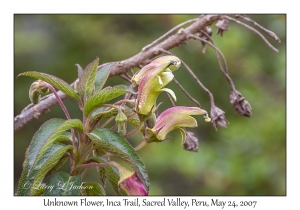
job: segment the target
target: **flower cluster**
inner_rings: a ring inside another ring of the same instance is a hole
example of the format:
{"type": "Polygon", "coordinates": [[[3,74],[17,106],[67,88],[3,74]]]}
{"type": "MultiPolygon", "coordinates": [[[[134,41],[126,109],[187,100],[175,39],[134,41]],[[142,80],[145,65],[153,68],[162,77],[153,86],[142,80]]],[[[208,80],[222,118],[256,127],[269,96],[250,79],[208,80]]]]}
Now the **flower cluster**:
{"type": "MultiPolygon", "coordinates": [[[[181,127],[188,127],[192,128],[197,127],[197,122],[195,118],[191,117],[193,115],[203,115],[206,122],[210,122],[211,120],[208,116],[208,112],[198,107],[175,106],[164,111],[156,118],[155,112],[157,108],[156,101],[159,94],[164,91],[168,92],[172,96],[175,101],[176,99],[175,93],[172,90],[164,87],[174,78],[173,72],[179,68],[181,64],[180,59],[174,56],[163,56],[158,58],[142,68],[139,72],[132,77],[132,87],[137,89],[138,94],[135,106],[135,110],[140,119],[140,123],[147,125],[143,130],[144,136],[147,143],[163,141],[167,139],[167,134],[173,130],[180,130],[182,137],[182,144],[184,149],[190,151],[198,152],[198,140],[191,132],[187,132],[181,127]]],[[[128,195],[149,195],[143,184],[136,173],[126,169],[118,164],[114,164],[119,169],[120,179],[117,185],[128,195]]],[[[125,118],[120,112],[117,116],[119,124],[121,124],[125,118]]]]}
{"type": "Polygon", "coordinates": [[[182,144],[186,143],[186,132],[181,127],[197,127],[197,121],[190,115],[204,115],[205,121],[210,122],[210,119],[206,111],[197,107],[176,106],[168,109],[161,113],[156,120],[153,116],[156,109],[156,101],[159,94],[164,91],[168,92],[176,102],[175,93],[170,89],[164,87],[174,78],[173,71],[177,70],[180,67],[181,63],[180,59],[174,56],[163,56],[153,61],[141,69],[132,79],[132,84],[138,86],[138,94],[136,104],[136,111],[139,115],[141,119],[146,119],[150,117],[152,126],[145,129],[145,138],[148,143],[153,142],[160,142],[166,139],[166,135],[171,131],[176,129],[180,131],[182,135],[182,144]]]}

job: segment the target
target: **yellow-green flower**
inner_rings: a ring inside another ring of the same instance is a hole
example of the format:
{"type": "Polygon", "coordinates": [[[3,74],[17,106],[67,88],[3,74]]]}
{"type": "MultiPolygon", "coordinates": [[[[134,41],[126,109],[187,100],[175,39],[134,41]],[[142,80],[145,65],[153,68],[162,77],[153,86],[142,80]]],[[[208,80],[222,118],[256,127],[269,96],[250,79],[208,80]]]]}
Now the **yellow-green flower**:
{"type": "Polygon", "coordinates": [[[140,82],[146,74],[147,74],[157,67],[162,65],[166,65],[167,66],[167,70],[172,71],[170,72],[177,70],[179,67],[181,63],[180,59],[175,56],[162,56],[158,58],[157,58],[147,65],[146,65],[138,72],[133,76],[131,80],[132,82],[133,87],[134,87],[138,86],[140,82]],[[170,65],[170,62],[171,60],[176,61],[176,65],[170,65]]]}
{"type": "Polygon", "coordinates": [[[205,121],[209,123],[210,119],[206,111],[202,109],[197,107],[192,107],[176,106],[171,108],[170,108],[161,113],[159,117],[157,118],[155,126],[151,129],[147,127],[146,134],[146,138],[147,142],[158,142],[162,141],[166,139],[166,135],[171,131],[175,129],[177,129],[181,132],[182,136],[182,144],[184,144],[186,140],[186,132],[181,128],[184,127],[197,127],[197,122],[195,118],[191,117],[191,115],[204,115],[205,121]]]}
{"type": "Polygon", "coordinates": [[[155,108],[156,100],[159,94],[164,91],[168,92],[173,98],[176,102],[176,97],[174,92],[170,89],[164,88],[174,77],[170,68],[174,69],[179,67],[181,63],[179,59],[173,56],[170,59],[170,56],[165,56],[165,61],[162,65],[157,66],[148,73],[143,76],[139,83],[138,90],[138,96],[137,100],[136,109],[137,113],[148,116],[151,115],[155,108]]]}

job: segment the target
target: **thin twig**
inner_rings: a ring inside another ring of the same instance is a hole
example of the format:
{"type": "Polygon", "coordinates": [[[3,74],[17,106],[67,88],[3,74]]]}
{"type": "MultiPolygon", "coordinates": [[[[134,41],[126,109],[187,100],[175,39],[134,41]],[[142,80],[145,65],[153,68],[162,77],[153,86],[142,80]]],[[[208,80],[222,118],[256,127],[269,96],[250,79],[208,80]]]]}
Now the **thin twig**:
{"type": "Polygon", "coordinates": [[[135,74],[132,68],[130,69],[132,76],[135,74]]]}
{"type": "MultiPolygon", "coordinates": [[[[65,106],[61,99],[58,95],[54,87],[50,84],[46,82],[42,82],[43,86],[47,87],[48,88],[52,91],[61,107],[65,114],[67,119],[70,120],[71,118],[68,111],[65,106]]],[[[76,149],[77,151],[77,144],[75,138],[75,134],[74,129],[71,129],[72,141],[72,145],[75,151],[76,149]]],[[[73,164],[72,162],[75,160],[70,159],[70,165],[74,165],[73,164]]]]}
{"type": "Polygon", "coordinates": [[[191,100],[200,108],[201,108],[201,106],[200,102],[199,102],[190,95],[183,87],[174,77],[173,81],[176,83],[177,87],[178,85],[179,87],[187,97],[191,100]]]}
{"type": "MultiPolygon", "coordinates": [[[[214,105],[214,100],[213,95],[202,83],[194,73],[185,62],[181,59],[180,58],[181,62],[190,75],[194,78],[200,87],[209,95],[210,99],[211,106],[212,105],[214,105]]],[[[171,53],[162,49],[161,50],[161,51],[166,53],[168,54],[171,53]]]]}
{"type": "Polygon", "coordinates": [[[182,63],[186,69],[196,81],[201,88],[209,95],[210,99],[211,106],[212,105],[214,105],[214,99],[213,95],[202,83],[197,77],[194,73],[185,62],[181,60],[182,63]]]}
{"type": "Polygon", "coordinates": [[[235,19],[225,15],[225,16],[222,17],[224,18],[231,21],[243,26],[248,29],[252,31],[261,37],[263,40],[273,51],[278,52],[279,52],[278,49],[276,49],[273,45],[272,46],[269,42],[260,32],[248,25],[235,19]]]}
{"type": "Polygon", "coordinates": [[[235,90],[235,87],[233,82],[228,73],[227,65],[225,57],[223,54],[217,47],[206,40],[201,38],[194,35],[188,35],[188,37],[198,40],[202,41],[206,43],[210,46],[215,49],[217,54],[217,58],[220,69],[226,78],[230,85],[232,90],[235,90]],[[222,56],[226,71],[225,72],[218,58],[218,53],[222,56]]]}
{"type": "MultiPolygon", "coordinates": [[[[196,103],[199,108],[201,108],[201,106],[200,102],[199,102],[190,95],[178,81],[174,78],[173,80],[177,86],[181,89],[186,96],[195,103],[196,103]]],[[[161,51],[166,54],[171,55],[175,55],[170,52],[162,49],[161,51]]],[[[171,102],[172,100],[171,104],[173,102],[174,105],[172,106],[176,106],[175,105],[173,101],[172,99],[171,102]]],[[[167,94],[169,98],[170,99],[170,98],[169,94],[167,94]]]]}
{"type": "MultiPolygon", "coordinates": [[[[110,72],[110,76],[120,75],[129,70],[142,64],[144,64],[150,59],[158,55],[158,49],[163,49],[168,50],[180,45],[188,39],[185,33],[179,32],[168,37],[162,42],[146,50],[142,51],[135,55],[125,60],[118,62],[112,62],[99,65],[97,69],[101,69],[103,66],[115,63],[111,68],[110,72]]],[[[21,113],[14,118],[14,130],[15,132],[23,127],[28,123],[35,118],[38,118],[39,115],[47,113],[57,102],[54,95],[50,93],[50,95],[42,98],[39,104],[27,106],[25,110],[24,108],[21,113]]],[[[188,34],[192,34],[196,33],[207,26],[211,25],[213,22],[222,18],[222,15],[204,15],[199,17],[196,21],[183,30],[188,34]]],[[[59,91],[58,94],[62,100],[67,98],[67,95],[59,91]]],[[[74,83],[70,85],[73,86],[74,83]]]]}
{"type": "Polygon", "coordinates": [[[128,82],[131,83],[131,81],[127,76],[123,75],[119,75],[119,76],[128,82]]]}
{"type": "Polygon", "coordinates": [[[185,25],[189,23],[194,22],[199,19],[198,18],[192,19],[184,22],[180,24],[173,28],[157,39],[150,44],[146,46],[141,50],[144,51],[155,45],[156,45],[162,40],[168,36],[176,30],[185,25]]]}
{"type": "Polygon", "coordinates": [[[114,116],[113,116],[109,118],[105,123],[100,126],[100,128],[103,128],[107,126],[107,124],[108,124],[116,117],[114,116]]]}
{"type": "Polygon", "coordinates": [[[173,99],[168,92],[165,92],[172,106],[175,107],[176,106],[174,100],[173,99]]]}
{"type": "Polygon", "coordinates": [[[281,43],[281,41],[277,35],[273,32],[265,28],[256,22],[246,15],[242,14],[237,16],[239,17],[249,22],[250,22],[262,30],[275,40],[279,43],[281,43]]]}

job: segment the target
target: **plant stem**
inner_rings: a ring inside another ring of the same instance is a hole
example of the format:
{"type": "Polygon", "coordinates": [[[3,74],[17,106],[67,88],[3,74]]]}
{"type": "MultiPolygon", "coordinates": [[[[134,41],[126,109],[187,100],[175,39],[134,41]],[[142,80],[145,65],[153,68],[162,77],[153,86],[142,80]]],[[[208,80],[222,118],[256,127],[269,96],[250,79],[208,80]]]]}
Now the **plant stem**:
{"type": "Polygon", "coordinates": [[[140,131],[142,127],[144,124],[144,122],[147,120],[143,120],[142,122],[141,120],[139,126],[135,128],[135,129],[128,133],[124,135],[125,138],[133,135],[139,131],[140,131]]]}
{"type": "Polygon", "coordinates": [[[147,143],[144,139],[140,144],[135,147],[134,150],[137,151],[144,147],[147,143]]]}
{"type": "MultiPolygon", "coordinates": [[[[68,112],[68,111],[65,106],[61,99],[58,95],[55,89],[52,85],[48,83],[43,81],[42,85],[48,88],[52,91],[61,107],[65,114],[67,119],[70,120],[71,118],[68,112]]],[[[77,145],[76,143],[74,129],[71,129],[72,140],[72,144],[75,151],[75,153],[77,149],[77,145]]],[[[74,163],[72,158],[70,158],[70,164],[71,168],[73,167],[74,163]]]]}

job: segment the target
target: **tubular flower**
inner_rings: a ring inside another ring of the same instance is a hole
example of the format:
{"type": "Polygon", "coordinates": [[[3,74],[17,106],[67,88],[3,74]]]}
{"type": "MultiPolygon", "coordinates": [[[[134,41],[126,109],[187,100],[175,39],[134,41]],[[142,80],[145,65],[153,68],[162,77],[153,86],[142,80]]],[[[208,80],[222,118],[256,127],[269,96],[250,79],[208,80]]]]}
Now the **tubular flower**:
{"type": "Polygon", "coordinates": [[[177,129],[181,132],[182,136],[182,144],[184,144],[186,140],[186,132],[180,127],[197,127],[197,121],[192,117],[189,115],[204,115],[205,121],[210,123],[210,119],[206,111],[197,107],[191,107],[177,106],[168,109],[161,113],[159,117],[157,118],[155,126],[151,129],[147,128],[146,134],[146,138],[147,142],[159,142],[165,140],[167,134],[171,131],[175,129],[177,129]]]}
{"type": "Polygon", "coordinates": [[[131,80],[133,87],[133,88],[137,87],[144,76],[157,67],[163,64],[167,66],[168,71],[174,71],[178,69],[180,65],[180,59],[174,56],[161,56],[142,68],[142,69],[133,76],[131,80]],[[176,61],[177,63],[177,65],[170,65],[170,60],[176,61]]]}
{"type": "Polygon", "coordinates": [[[133,172],[118,164],[111,164],[117,167],[119,171],[120,179],[118,183],[119,188],[125,191],[127,195],[134,196],[147,196],[148,194],[148,193],[143,184],[137,175],[136,172],[133,172]]]}
{"type": "Polygon", "coordinates": [[[171,65],[173,69],[178,68],[181,63],[178,58],[174,60],[169,59],[164,62],[166,63],[160,65],[156,67],[143,77],[140,82],[138,88],[138,96],[136,106],[136,110],[139,114],[148,116],[152,114],[154,107],[156,103],[156,100],[159,94],[164,91],[168,92],[173,98],[176,102],[176,97],[174,93],[171,89],[164,88],[174,77],[170,69],[171,65]]]}

